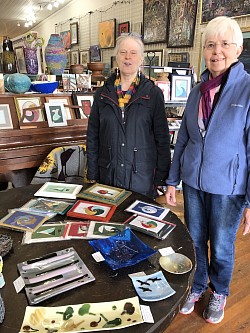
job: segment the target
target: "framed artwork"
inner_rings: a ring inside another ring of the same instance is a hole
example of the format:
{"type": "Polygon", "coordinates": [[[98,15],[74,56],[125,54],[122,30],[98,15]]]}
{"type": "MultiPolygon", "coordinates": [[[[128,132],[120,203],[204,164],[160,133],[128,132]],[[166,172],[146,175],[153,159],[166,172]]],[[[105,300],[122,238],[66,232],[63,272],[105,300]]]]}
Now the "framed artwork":
{"type": "Polygon", "coordinates": [[[115,46],[116,30],[116,19],[111,19],[111,20],[100,22],[99,23],[99,42],[100,48],[112,48],[115,46]]]}
{"type": "Polygon", "coordinates": [[[90,89],[91,89],[91,74],[86,74],[82,73],[84,74],[76,74],[76,80],[77,90],[89,91],[87,90],[90,89]]]}
{"type": "Polygon", "coordinates": [[[94,45],[90,46],[90,62],[100,62],[101,60],[101,54],[100,50],[99,45],[94,45]]]}
{"type": "Polygon", "coordinates": [[[145,67],[143,68],[144,72],[145,75],[151,78],[157,78],[157,72],[154,72],[154,69],[149,67],[150,66],[162,66],[163,59],[164,55],[164,50],[154,50],[152,51],[148,51],[144,52],[144,60],[143,65],[148,67],[145,67]]]}
{"type": "Polygon", "coordinates": [[[63,103],[55,102],[54,103],[50,102],[51,103],[45,103],[45,109],[47,117],[49,127],[66,126],[67,126],[66,114],[63,103]]]}
{"type": "Polygon", "coordinates": [[[168,6],[169,0],[143,0],[143,36],[145,44],[165,42],[166,41],[167,27],[167,22],[168,6]],[[160,28],[160,34],[159,31],[159,26],[160,28]]]}
{"type": "Polygon", "coordinates": [[[180,52],[178,53],[169,53],[168,56],[168,62],[184,62],[189,63],[190,58],[189,53],[190,52],[180,52]]]}
{"type": "Polygon", "coordinates": [[[89,117],[94,98],[94,93],[89,93],[91,94],[86,93],[80,94],[82,93],[77,93],[72,97],[75,99],[74,102],[77,106],[78,105],[82,107],[80,109],[79,107],[80,119],[84,119],[89,117]]]}
{"type": "Polygon", "coordinates": [[[71,38],[70,30],[61,32],[60,31],[60,35],[62,39],[63,44],[65,49],[70,49],[71,45],[71,40],[70,36],[71,38]]]}
{"type": "Polygon", "coordinates": [[[78,22],[73,22],[75,23],[71,23],[70,26],[70,41],[71,45],[78,44],[78,22]]]}
{"type": "Polygon", "coordinates": [[[118,24],[118,36],[119,36],[123,33],[129,33],[130,25],[129,21],[128,21],[126,22],[125,22],[118,24]]]}
{"type": "Polygon", "coordinates": [[[90,54],[89,49],[87,50],[81,50],[80,53],[80,59],[79,63],[83,65],[86,69],[87,67],[87,65],[90,61],[90,54]]]}
{"type": "Polygon", "coordinates": [[[125,211],[140,215],[142,216],[149,217],[153,218],[157,220],[161,220],[168,214],[169,210],[168,208],[164,208],[164,207],[151,204],[138,200],[136,200],[135,202],[125,209],[125,211]]]}
{"type": "Polygon", "coordinates": [[[243,50],[240,56],[239,55],[239,59],[244,65],[245,70],[250,74],[250,27],[248,28],[242,28],[243,34],[243,50]]]}
{"type": "Polygon", "coordinates": [[[186,101],[190,92],[191,88],[192,80],[191,74],[190,76],[186,75],[172,75],[171,82],[171,100],[176,101],[186,101]]]}
{"type": "Polygon", "coordinates": [[[11,115],[10,108],[8,104],[0,104],[0,129],[12,129],[13,127],[11,115]]]}
{"type": "Polygon", "coordinates": [[[70,68],[71,60],[71,53],[69,48],[66,53],[67,58],[66,67],[66,68],[70,68]]]}
{"type": "Polygon", "coordinates": [[[220,0],[215,1],[207,0],[202,0],[201,3],[202,3],[201,10],[201,23],[204,23],[208,22],[214,18],[218,16],[226,16],[233,17],[238,16],[249,15],[250,13],[250,8],[249,3],[248,1],[244,1],[226,0],[228,1],[220,0]]]}
{"type": "Polygon", "coordinates": [[[46,182],[34,195],[34,196],[45,197],[49,197],[67,199],[76,199],[76,194],[78,194],[82,188],[82,185],[81,185],[66,183],[46,182]]]}
{"type": "Polygon", "coordinates": [[[69,96],[64,97],[58,96],[45,96],[45,101],[48,103],[61,103],[63,104],[66,115],[66,120],[69,120],[74,118],[74,112],[66,105],[70,105],[72,104],[71,100],[69,96]]]}
{"type": "Polygon", "coordinates": [[[69,91],[75,91],[77,90],[76,75],[74,74],[68,74],[64,73],[63,72],[62,77],[63,90],[68,92],[69,91]]]}
{"type": "Polygon", "coordinates": [[[79,50],[75,50],[71,51],[71,58],[70,65],[79,64],[79,50]]]}
{"type": "Polygon", "coordinates": [[[168,13],[169,17],[168,22],[167,47],[188,47],[193,46],[195,27],[198,0],[179,0],[178,2],[174,0],[169,0],[169,8],[168,13]]]}
{"type": "Polygon", "coordinates": [[[22,46],[19,46],[14,49],[15,56],[16,58],[16,62],[17,68],[19,73],[26,74],[27,74],[26,65],[25,61],[24,50],[22,46]]]}
{"type": "Polygon", "coordinates": [[[43,108],[40,97],[14,97],[14,100],[19,120],[20,123],[24,123],[41,122],[45,120],[43,112],[43,108]]]}
{"type": "Polygon", "coordinates": [[[116,206],[109,204],[99,203],[91,201],[79,200],[73,205],[73,207],[65,214],[68,216],[83,219],[95,220],[102,221],[102,222],[109,221],[114,213],[116,208],[116,206]]]}
{"type": "Polygon", "coordinates": [[[132,23],[131,26],[131,31],[134,33],[138,33],[136,34],[141,35],[142,33],[142,22],[134,22],[136,23],[132,23]]]}

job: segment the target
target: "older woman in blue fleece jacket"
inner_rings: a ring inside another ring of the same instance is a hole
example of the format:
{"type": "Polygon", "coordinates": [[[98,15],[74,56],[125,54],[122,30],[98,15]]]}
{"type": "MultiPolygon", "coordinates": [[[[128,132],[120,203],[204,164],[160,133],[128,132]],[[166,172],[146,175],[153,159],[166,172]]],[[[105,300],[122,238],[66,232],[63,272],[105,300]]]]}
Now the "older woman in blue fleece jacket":
{"type": "Polygon", "coordinates": [[[241,222],[244,226],[243,234],[250,233],[250,76],[244,69],[243,64],[237,60],[243,49],[243,37],[239,25],[235,20],[228,17],[217,17],[209,22],[203,34],[203,41],[204,57],[207,69],[201,74],[201,83],[194,87],[189,96],[182,123],[178,136],[172,164],[167,182],[166,202],[170,205],[176,205],[175,188],[182,179],[183,183],[185,220],[195,245],[197,266],[191,293],[180,311],[183,315],[193,312],[195,302],[199,301],[209,286],[210,290],[210,297],[207,305],[203,313],[203,317],[207,322],[215,324],[220,322],[224,316],[224,310],[234,267],[234,258],[236,233],[241,222]]]}

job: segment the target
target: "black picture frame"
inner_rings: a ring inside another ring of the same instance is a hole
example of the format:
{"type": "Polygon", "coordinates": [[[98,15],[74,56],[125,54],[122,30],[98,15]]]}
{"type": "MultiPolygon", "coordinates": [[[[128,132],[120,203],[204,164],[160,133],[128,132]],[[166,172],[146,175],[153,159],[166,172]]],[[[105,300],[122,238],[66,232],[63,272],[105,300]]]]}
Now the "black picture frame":
{"type": "Polygon", "coordinates": [[[73,22],[75,23],[71,23],[70,26],[70,39],[71,45],[79,44],[78,43],[78,22],[73,22]]]}

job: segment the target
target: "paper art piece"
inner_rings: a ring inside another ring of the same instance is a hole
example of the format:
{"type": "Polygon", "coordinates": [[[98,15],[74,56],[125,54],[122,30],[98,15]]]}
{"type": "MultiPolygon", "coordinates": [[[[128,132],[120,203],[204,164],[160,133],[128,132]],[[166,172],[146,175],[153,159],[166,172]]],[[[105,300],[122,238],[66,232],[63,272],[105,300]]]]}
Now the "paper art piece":
{"type": "Polygon", "coordinates": [[[70,30],[66,31],[60,32],[60,35],[62,39],[63,45],[65,49],[70,49],[71,45],[70,30]]]}
{"type": "Polygon", "coordinates": [[[69,203],[64,201],[49,199],[39,198],[37,199],[32,199],[24,205],[23,204],[22,208],[26,208],[35,211],[54,213],[58,214],[63,215],[72,207],[72,203],[69,203]]]}
{"type": "Polygon", "coordinates": [[[148,217],[151,217],[157,220],[161,220],[168,214],[169,210],[170,209],[159,206],[151,204],[138,200],[137,199],[134,203],[127,208],[126,207],[126,211],[134,213],[140,215],[148,217]]]}
{"type": "Polygon", "coordinates": [[[65,228],[64,237],[66,239],[75,239],[73,238],[80,239],[86,239],[87,237],[88,230],[90,225],[90,222],[88,221],[67,220],[66,225],[67,223],[67,227],[65,228]]]}
{"type": "Polygon", "coordinates": [[[105,238],[113,236],[122,231],[127,227],[123,224],[113,223],[108,223],[104,222],[104,223],[96,221],[90,221],[90,224],[87,235],[88,238],[94,238],[96,239],[101,238],[105,238]]]}
{"type": "Polygon", "coordinates": [[[89,219],[101,221],[109,221],[112,216],[113,215],[116,208],[116,206],[107,204],[102,204],[94,202],[79,200],[78,200],[71,209],[67,212],[67,216],[79,218],[84,219],[89,219]]]}
{"type": "Polygon", "coordinates": [[[41,214],[33,212],[27,212],[20,210],[13,210],[3,218],[0,221],[0,226],[17,230],[22,231],[34,231],[42,224],[48,219],[48,216],[41,214]]]}
{"type": "Polygon", "coordinates": [[[157,301],[168,298],[177,292],[174,291],[165,278],[161,270],[157,272],[149,275],[137,276],[132,276],[131,279],[133,283],[135,289],[140,298],[145,301],[157,301]]]}
{"type": "Polygon", "coordinates": [[[186,101],[188,98],[189,94],[191,90],[192,80],[191,76],[173,75],[172,74],[171,91],[171,100],[180,101],[186,101]]]}
{"type": "Polygon", "coordinates": [[[133,229],[147,234],[159,239],[165,239],[169,234],[176,226],[174,223],[172,223],[165,221],[160,221],[150,218],[138,215],[135,215],[127,221],[129,227],[133,229]]]}
{"type": "Polygon", "coordinates": [[[8,104],[0,104],[0,130],[3,129],[12,129],[13,127],[13,125],[11,115],[10,109],[8,104]]]}
{"type": "Polygon", "coordinates": [[[139,299],[137,296],[121,300],[108,302],[94,303],[87,303],[56,307],[32,307],[28,306],[26,309],[23,322],[19,333],[35,332],[39,333],[58,332],[93,332],[97,331],[121,329],[143,323],[143,320],[140,308],[139,299]]]}
{"type": "Polygon", "coordinates": [[[65,183],[47,182],[33,195],[35,196],[46,197],[50,197],[68,199],[76,199],[76,193],[77,195],[80,191],[83,185],[77,185],[75,184],[65,183]]]}
{"type": "Polygon", "coordinates": [[[42,111],[41,98],[39,97],[26,97],[28,98],[22,97],[14,97],[14,99],[17,111],[18,117],[20,122],[26,123],[35,122],[39,122],[44,121],[44,116],[42,111]]]}
{"type": "Polygon", "coordinates": [[[55,102],[52,102],[48,103],[44,103],[47,117],[49,127],[66,126],[67,126],[67,121],[65,108],[63,103],[55,102]]]}
{"type": "Polygon", "coordinates": [[[22,243],[25,244],[35,243],[57,241],[64,240],[64,233],[67,226],[65,223],[47,223],[49,224],[44,224],[39,227],[33,232],[26,232],[23,237],[22,243]]]}
{"type": "Polygon", "coordinates": [[[37,304],[47,299],[95,280],[94,277],[82,260],[73,248],[68,248],[63,250],[47,254],[47,255],[28,261],[22,262],[17,265],[19,271],[24,281],[26,295],[30,304],[37,304]]]}
{"type": "Polygon", "coordinates": [[[115,45],[115,41],[116,25],[116,21],[115,19],[111,19],[111,20],[100,22],[99,23],[99,42],[100,48],[113,48],[115,45]]]}
{"type": "Polygon", "coordinates": [[[151,248],[144,243],[128,228],[114,236],[105,239],[93,240],[88,243],[93,247],[95,251],[99,251],[104,258],[106,263],[114,270],[134,265],[156,253],[156,251],[151,248]]]}
{"type": "Polygon", "coordinates": [[[117,206],[131,195],[132,193],[131,191],[127,191],[123,189],[116,187],[109,186],[96,183],[90,187],[78,193],[77,197],[79,198],[83,198],[95,201],[100,202],[111,204],[117,206]]]}

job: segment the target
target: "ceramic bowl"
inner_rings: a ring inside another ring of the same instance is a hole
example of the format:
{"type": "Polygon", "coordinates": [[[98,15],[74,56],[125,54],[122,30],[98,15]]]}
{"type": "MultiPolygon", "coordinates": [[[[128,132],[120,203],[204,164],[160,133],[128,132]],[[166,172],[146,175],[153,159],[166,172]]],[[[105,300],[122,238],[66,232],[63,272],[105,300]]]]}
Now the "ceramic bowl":
{"type": "Polygon", "coordinates": [[[172,253],[172,254],[165,256],[160,257],[159,262],[161,267],[168,272],[175,274],[183,274],[189,272],[192,268],[192,263],[190,259],[184,255],[179,253],[172,253]]]}
{"type": "Polygon", "coordinates": [[[30,89],[35,92],[40,93],[45,93],[45,94],[49,93],[53,93],[58,86],[58,81],[48,82],[50,81],[35,81],[33,82],[32,83],[30,89]]]}

